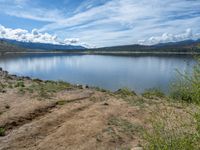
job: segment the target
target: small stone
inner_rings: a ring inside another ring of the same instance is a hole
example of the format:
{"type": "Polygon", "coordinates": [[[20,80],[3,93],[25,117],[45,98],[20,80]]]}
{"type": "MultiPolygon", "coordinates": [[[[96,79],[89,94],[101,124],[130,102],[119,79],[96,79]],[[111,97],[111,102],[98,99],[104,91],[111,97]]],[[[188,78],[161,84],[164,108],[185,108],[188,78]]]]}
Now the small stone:
{"type": "Polygon", "coordinates": [[[11,107],[8,105],[6,105],[5,108],[8,109],[11,107]]]}

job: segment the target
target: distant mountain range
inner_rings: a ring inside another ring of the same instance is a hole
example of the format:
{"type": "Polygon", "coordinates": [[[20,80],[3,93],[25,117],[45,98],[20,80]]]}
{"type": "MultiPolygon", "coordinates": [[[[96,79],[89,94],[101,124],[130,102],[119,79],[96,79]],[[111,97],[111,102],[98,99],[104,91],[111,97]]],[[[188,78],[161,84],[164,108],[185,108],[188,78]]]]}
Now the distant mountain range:
{"type": "Polygon", "coordinates": [[[99,48],[95,50],[100,51],[138,51],[147,52],[156,51],[175,52],[200,52],[200,39],[196,40],[187,40],[178,42],[162,43],[154,45],[149,45],[151,46],[145,45],[137,45],[139,44],[131,45],[119,46],[109,47],[99,48]]]}
{"type": "Polygon", "coordinates": [[[9,44],[15,45],[15,46],[27,49],[42,50],[75,50],[80,49],[78,50],[86,49],[86,48],[82,46],[68,45],[62,45],[54,44],[38,43],[24,42],[13,40],[5,39],[1,39],[1,41],[3,41],[9,44]]]}
{"type": "Polygon", "coordinates": [[[87,48],[81,46],[65,45],[58,45],[41,43],[21,42],[13,40],[4,39],[0,39],[0,51],[24,51],[28,50],[30,51],[43,50],[48,51],[46,50],[53,51],[69,51],[69,49],[71,53],[72,51],[87,52],[85,51],[93,52],[91,51],[99,52],[104,51],[109,52],[113,52],[117,51],[117,52],[121,51],[138,52],[200,52],[200,39],[198,40],[188,40],[179,42],[163,43],[158,44],[149,46],[145,45],[139,45],[135,44],[135,45],[116,46],[112,47],[108,47],[92,49],[85,49],[87,48]]]}
{"type": "Polygon", "coordinates": [[[3,40],[0,40],[0,52],[9,52],[7,51],[11,52],[24,51],[26,51],[26,49],[15,45],[9,43],[3,40]]]}

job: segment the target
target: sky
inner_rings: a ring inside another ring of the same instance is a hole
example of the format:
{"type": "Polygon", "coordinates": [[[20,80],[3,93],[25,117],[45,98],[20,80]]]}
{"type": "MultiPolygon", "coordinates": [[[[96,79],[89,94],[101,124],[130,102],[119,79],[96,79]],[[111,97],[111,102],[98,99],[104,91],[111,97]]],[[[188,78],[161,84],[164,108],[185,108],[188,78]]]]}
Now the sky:
{"type": "Polygon", "coordinates": [[[180,41],[190,39],[196,39],[200,38],[200,0],[0,0],[0,38],[5,38],[28,42],[36,42],[58,44],[62,44],[81,45],[87,47],[103,47],[120,45],[139,44],[151,45],[159,43],[172,42],[180,41]]]}

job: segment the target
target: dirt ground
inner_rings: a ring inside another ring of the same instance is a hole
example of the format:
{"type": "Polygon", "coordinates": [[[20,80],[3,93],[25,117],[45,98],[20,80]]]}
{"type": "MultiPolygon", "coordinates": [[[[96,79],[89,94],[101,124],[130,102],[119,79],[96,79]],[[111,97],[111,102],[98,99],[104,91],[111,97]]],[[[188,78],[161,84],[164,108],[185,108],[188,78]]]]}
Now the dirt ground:
{"type": "MultiPolygon", "coordinates": [[[[151,103],[145,103],[146,99],[136,95],[132,95],[131,98],[135,104],[130,104],[128,99],[124,100],[120,95],[116,95],[112,93],[89,88],[75,87],[63,89],[56,91],[50,96],[38,95],[37,89],[30,92],[25,88],[28,87],[34,82],[44,82],[42,81],[33,81],[27,78],[22,79],[14,76],[10,76],[0,71],[0,81],[2,88],[0,92],[0,127],[5,130],[4,136],[0,136],[0,150],[96,150],[119,150],[123,149],[142,150],[141,145],[142,141],[140,129],[143,127],[147,126],[146,121],[152,111],[159,107],[162,107],[164,104],[156,99],[151,99],[151,103]],[[20,84],[16,85],[19,79],[20,84]]],[[[172,107],[176,110],[182,112],[182,108],[172,107]]]]}

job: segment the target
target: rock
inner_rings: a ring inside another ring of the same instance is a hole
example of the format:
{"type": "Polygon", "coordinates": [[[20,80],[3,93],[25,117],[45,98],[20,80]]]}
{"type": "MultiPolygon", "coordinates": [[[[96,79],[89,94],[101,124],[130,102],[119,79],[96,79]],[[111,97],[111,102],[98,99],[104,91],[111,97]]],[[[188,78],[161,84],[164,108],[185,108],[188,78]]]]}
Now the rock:
{"type": "Polygon", "coordinates": [[[108,106],[109,104],[105,102],[103,105],[108,106]]]}
{"type": "Polygon", "coordinates": [[[0,66],[0,71],[4,71],[3,70],[0,66]]]}

